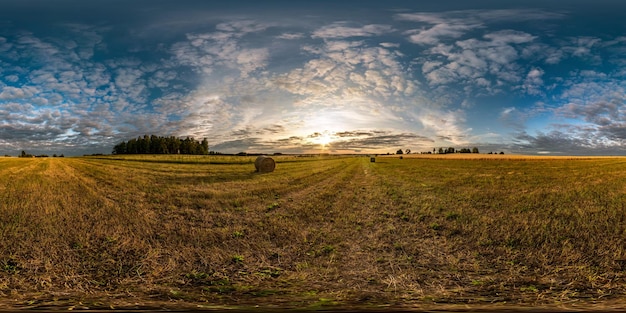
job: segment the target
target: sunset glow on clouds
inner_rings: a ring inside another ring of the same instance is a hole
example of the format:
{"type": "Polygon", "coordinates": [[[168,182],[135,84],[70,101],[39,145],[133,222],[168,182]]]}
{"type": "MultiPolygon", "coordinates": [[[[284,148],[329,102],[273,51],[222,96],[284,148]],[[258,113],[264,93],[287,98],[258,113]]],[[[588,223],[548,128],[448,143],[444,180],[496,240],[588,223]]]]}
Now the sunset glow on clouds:
{"type": "Polygon", "coordinates": [[[512,1],[472,7],[460,1],[439,1],[435,4],[418,1],[336,1],[332,2],[262,1],[233,1],[218,4],[213,1],[59,1],[10,0],[0,2],[0,153],[15,155],[20,149],[35,153],[109,153],[116,143],[145,134],[206,137],[212,150],[226,153],[249,152],[317,153],[382,153],[405,149],[429,151],[436,147],[477,147],[483,152],[574,154],[626,154],[626,29],[624,8],[616,1],[540,2],[512,1]]]}

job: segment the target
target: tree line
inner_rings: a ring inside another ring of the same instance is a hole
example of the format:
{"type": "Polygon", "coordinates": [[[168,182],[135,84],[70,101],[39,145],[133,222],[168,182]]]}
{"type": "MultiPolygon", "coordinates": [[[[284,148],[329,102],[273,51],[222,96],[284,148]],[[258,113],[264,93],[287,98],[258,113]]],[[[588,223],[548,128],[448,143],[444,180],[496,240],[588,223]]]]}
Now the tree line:
{"type": "Polygon", "coordinates": [[[187,137],[184,139],[172,136],[168,137],[164,137],[153,135],[149,136],[145,135],[142,137],[134,138],[127,141],[124,141],[114,146],[112,153],[115,154],[181,154],[204,155],[209,154],[209,147],[207,139],[205,138],[201,141],[196,140],[192,137],[187,137]]]}
{"type": "MultiPolygon", "coordinates": [[[[38,155],[34,155],[27,153],[25,152],[27,151],[22,150],[20,155],[18,155],[18,157],[23,158],[33,158],[35,157],[40,158],[49,157],[49,155],[45,154],[38,155]]],[[[52,158],[53,157],[64,157],[64,155],[62,153],[61,155],[53,154],[52,158]]],[[[8,157],[10,155],[5,155],[5,157],[8,157]]]]}
{"type": "MultiPolygon", "coordinates": [[[[421,152],[421,154],[442,154],[463,153],[473,153],[477,154],[480,153],[477,147],[473,147],[472,149],[466,148],[461,148],[460,150],[456,149],[453,147],[444,148],[440,147],[439,149],[433,148],[432,153],[431,151],[421,152]]],[[[396,154],[402,154],[400,149],[396,154]]],[[[410,153],[410,151],[408,148],[406,154],[410,153]]]]}
{"type": "Polygon", "coordinates": [[[457,150],[453,147],[450,147],[446,149],[443,148],[439,148],[438,153],[439,154],[459,153],[479,153],[479,151],[477,147],[473,147],[471,150],[468,148],[463,148],[459,150],[457,150]]]}

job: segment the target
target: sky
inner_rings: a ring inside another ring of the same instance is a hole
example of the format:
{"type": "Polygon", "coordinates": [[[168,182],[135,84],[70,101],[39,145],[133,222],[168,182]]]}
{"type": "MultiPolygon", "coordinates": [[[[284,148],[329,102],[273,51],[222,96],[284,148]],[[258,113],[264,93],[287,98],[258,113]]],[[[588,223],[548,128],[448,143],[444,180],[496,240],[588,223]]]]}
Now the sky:
{"type": "Polygon", "coordinates": [[[115,144],[144,135],[208,138],[210,150],[225,153],[393,153],[399,149],[424,152],[442,147],[477,148],[482,152],[559,155],[626,155],[626,2],[618,0],[409,1],[325,0],[314,1],[90,0],[0,0],[0,154],[16,155],[21,152],[76,155],[110,152],[115,144]]]}

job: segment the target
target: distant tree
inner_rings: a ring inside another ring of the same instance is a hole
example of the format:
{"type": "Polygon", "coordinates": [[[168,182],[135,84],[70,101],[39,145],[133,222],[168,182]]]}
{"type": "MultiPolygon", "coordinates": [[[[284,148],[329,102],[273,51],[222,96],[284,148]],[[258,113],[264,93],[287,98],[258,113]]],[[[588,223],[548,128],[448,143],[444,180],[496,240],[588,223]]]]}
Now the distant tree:
{"type": "Polygon", "coordinates": [[[472,149],[472,153],[477,153],[475,154],[479,153],[479,151],[477,147],[473,147],[472,149]]]}
{"type": "Polygon", "coordinates": [[[200,154],[204,155],[209,154],[209,146],[207,138],[203,138],[202,142],[200,144],[201,152],[200,154]]]}
{"type": "Polygon", "coordinates": [[[167,138],[166,143],[169,153],[174,154],[180,154],[180,147],[181,141],[177,138],[173,136],[167,138]]]}
{"type": "Polygon", "coordinates": [[[114,146],[112,153],[117,154],[200,154],[204,155],[209,154],[208,140],[206,138],[201,142],[196,141],[193,137],[188,137],[184,139],[180,139],[173,136],[169,137],[162,137],[154,135],[144,135],[143,137],[139,136],[139,137],[128,140],[128,142],[122,142],[114,146]]]}
{"type": "Polygon", "coordinates": [[[504,152],[501,152],[498,154],[503,155],[504,155],[504,152]]]}
{"type": "Polygon", "coordinates": [[[180,148],[180,153],[183,154],[191,154],[190,152],[191,146],[190,148],[190,143],[191,139],[188,137],[181,141],[180,148]]]}
{"type": "Polygon", "coordinates": [[[149,153],[154,154],[162,154],[163,152],[163,150],[161,148],[161,138],[156,136],[157,135],[151,135],[149,139],[149,144],[150,146],[149,153]]]}
{"type": "Polygon", "coordinates": [[[113,148],[112,154],[126,154],[127,152],[127,143],[124,141],[120,143],[113,148]]]}
{"type": "Polygon", "coordinates": [[[405,154],[410,154],[411,153],[411,149],[406,149],[405,152],[405,154]]]}
{"type": "Polygon", "coordinates": [[[455,153],[455,148],[451,147],[449,147],[446,152],[447,153],[455,153]]]}
{"type": "Polygon", "coordinates": [[[143,139],[141,141],[141,151],[140,153],[146,154],[150,153],[150,138],[148,135],[144,135],[143,139]]]}
{"type": "Polygon", "coordinates": [[[138,147],[137,140],[138,139],[132,138],[134,139],[130,139],[127,143],[126,154],[137,154],[138,152],[137,145],[138,147]]]}
{"type": "Polygon", "coordinates": [[[404,153],[402,149],[398,149],[400,150],[397,150],[396,154],[403,154],[404,153]]]}
{"type": "Polygon", "coordinates": [[[443,148],[440,147],[438,151],[439,154],[444,154],[445,153],[443,149],[443,148]]]}
{"type": "Polygon", "coordinates": [[[34,157],[33,155],[29,154],[24,151],[21,151],[21,154],[17,157],[28,158],[34,157]]]}

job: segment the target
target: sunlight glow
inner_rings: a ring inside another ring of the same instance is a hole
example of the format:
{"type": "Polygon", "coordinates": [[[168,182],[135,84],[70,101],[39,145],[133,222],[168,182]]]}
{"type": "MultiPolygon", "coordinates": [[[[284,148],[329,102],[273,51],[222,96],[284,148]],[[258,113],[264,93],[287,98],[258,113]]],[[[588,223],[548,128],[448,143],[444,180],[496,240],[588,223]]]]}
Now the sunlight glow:
{"type": "Polygon", "coordinates": [[[331,136],[328,132],[324,132],[318,139],[319,143],[323,146],[327,146],[328,144],[332,142],[332,138],[331,136]]]}

